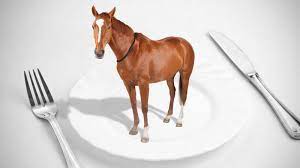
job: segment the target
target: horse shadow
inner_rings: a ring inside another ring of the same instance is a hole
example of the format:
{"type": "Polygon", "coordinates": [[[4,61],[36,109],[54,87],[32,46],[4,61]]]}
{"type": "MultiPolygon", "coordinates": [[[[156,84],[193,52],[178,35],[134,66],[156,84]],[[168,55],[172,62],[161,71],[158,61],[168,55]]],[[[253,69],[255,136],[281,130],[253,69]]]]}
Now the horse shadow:
{"type": "MultiPolygon", "coordinates": [[[[128,98],[118,97],[109,97],[111,98],[97,99],[92,99],[70,98],[69,101],[69,105],[81,112],[90,115],[100,116],[103,117],[108,118],[121,124],[125,126],[127,129],[129,131],[133,125],[133,120],[131,120],[128,116],[121,112],[131,109],[131,106],[130,101],[128,98]]],[[[148,113],[152,113],[156,115],[159,119],[163,120],[166,114],[167,113],[162,110],[155,107],[156,106],[149,105],[148,108],[148,113]]],[[[176,118],[172,116],[171,121],[175,123],[176,122],[176,118]]],[[[138,130],[141,136],[142,130],[143,129],[139,128],[138,127],[138,130]]],[[[141,105],[140,101],[137,101],[137,106],[140,107],[141,105]]],[[[139,114],[140,121],[142,119],[143,115],[144,114],[139,114]]]]}
{"type": "MultiPolygon", "coordinates": [[[[68,114],[70,113],[70,106],[76,109],[85,114],[106,117],[122,124],[129,130],[134,122],[121,112],[126,110],[131,109],[130,101],[128,98],[118,97],[109,97],[111,98],[97,99],[91,99],[71,98],[67,101],[62,100],[58,101],[58,105],[60,112],[57,117],[64,133],[74,151],[74,152],[82,166],[87,165],[91,165],[92,162],[94,167],[98,167],[98,163],[103,166],[115,168],[124,167],[130,167],[134,168],[141,167],[149,168],[154,167],[161,167],[159,168],[169,167],[178,168],[183,167],[187,167],[191,165],[207,162],[208,158],[212,155],[224,155],[224,151],[219,150],[208,152],[204,155],[191,157],[182,159],[166,161],[149,161],[137,159],[130,159],[123,157],[114,155],[95,146],[80,136],[73,126],[68,118],[68,114]],[[81,158],[89,158],[88,161],[81,158]]],[[[149,113],[153,113],[162,120],[166,114],[166,112],[152,105],[149,105],[149,113]]],[[[196,89],[209,96],[210,94],[202,87],[200,83],[193,81],[191,81],[196,89]]],[[[172,122],[176,123],[176,118],[172,117],[171,120],[172,122]]],[[[140,106],[140,100],[136,103],[140,106]]],[[[63,161],[63,155],[61,155],[62,159],[63,161]]],[[[140,128],[139,131],[143,131],[140,128]]],[[[60,151],[59,147],[57,150],[60,151]]]]}

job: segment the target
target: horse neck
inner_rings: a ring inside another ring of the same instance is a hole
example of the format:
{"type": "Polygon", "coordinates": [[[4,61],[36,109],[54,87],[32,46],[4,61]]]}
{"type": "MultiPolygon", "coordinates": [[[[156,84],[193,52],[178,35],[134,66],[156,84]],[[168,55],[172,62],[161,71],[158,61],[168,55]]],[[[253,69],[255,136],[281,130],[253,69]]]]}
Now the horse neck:
{"type": "Polygon", "coordinates": [[[113,17],[112,20],[112,38],[109,43],[110,46],[117,58],[118,61],[120,59],[124,56],[128,50],[129,49],[134,37],[134,31],[128,26],[122,22],[113,17]]]}

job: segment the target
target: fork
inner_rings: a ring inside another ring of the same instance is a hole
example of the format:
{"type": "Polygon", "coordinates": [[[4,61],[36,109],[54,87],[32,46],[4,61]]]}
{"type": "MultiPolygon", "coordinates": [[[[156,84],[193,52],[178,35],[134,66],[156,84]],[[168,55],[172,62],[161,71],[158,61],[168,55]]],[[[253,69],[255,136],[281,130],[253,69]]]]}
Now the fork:
{"type": "Polygon", "coordinates": [[[32,70],[35,79],[35,84],[30,71],[28,71],[29,76],[34,95],[35,95],[36,101],[34,99],[28,81],[26,72],[24,70],[24,75],[26,88],[29,100],[33,114],[39,118],[44,119],[48,121],[52,127],[59,142],[65,158],[68,168],[80,168],[78,163],[60,127],[55,117],[56,114],[58,110],[57,106],[54,102],[53,98],[39,69],[37,69],[40,80],[44,89],[43,93],[40,83],[35,72],[35,70],[32,70]],[[36,84],[40,94],[37,93],[37,90],[35,86],[36,82],[36,84]],[[48,102],[45,97],[44,94],[45,93],[48,98],[48,102]],[[41,102],[39,96],[40,95],[42,99],[42,101],[41,102]]]}

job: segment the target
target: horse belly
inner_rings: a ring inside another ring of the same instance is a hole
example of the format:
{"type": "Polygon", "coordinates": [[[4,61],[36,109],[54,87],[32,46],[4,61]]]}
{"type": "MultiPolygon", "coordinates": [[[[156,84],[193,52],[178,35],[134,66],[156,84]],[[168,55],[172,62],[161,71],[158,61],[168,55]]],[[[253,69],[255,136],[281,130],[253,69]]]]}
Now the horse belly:
{"type": "Polygon", "coordinates": [[[160,61],[153,61],[155,62],[149,65],[150,82],[153,83],[166,80],[171,78],[175,76],[175,75],[180,69],[182,64],[182,60],[179,59],[175,56],[160,56],[163,57],[158,60],[160,61]]]}

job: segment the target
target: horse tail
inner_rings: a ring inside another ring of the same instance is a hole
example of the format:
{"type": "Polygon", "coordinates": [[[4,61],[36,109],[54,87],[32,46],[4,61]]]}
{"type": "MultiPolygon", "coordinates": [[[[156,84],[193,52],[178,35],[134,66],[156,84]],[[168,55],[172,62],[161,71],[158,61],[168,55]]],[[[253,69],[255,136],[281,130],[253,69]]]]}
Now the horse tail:
{"type": "Polygon", "coordinates": [[[183,99],[182,86],[182,73],[180,73],[179,84],[179,101],[180,105],[183,105],[183,99]]]}
{"type": "Polygon", "coordinates": [[[182,39],[182,43],[184,47],[183,46],[184,51],[182,68],[179,71],[180,75],[179,82],[179,86],[180,104],[182,106],[184,106],[186,102],[187,97],[187,93],[189,84],[189,79],[191,75],[193,69],[194,61],[194,52],[192,47],[186,40],[182,39]]]}

